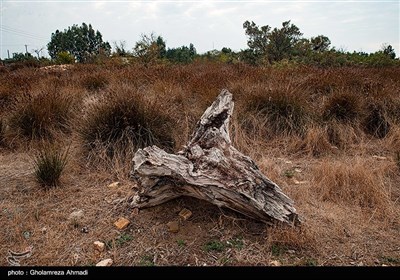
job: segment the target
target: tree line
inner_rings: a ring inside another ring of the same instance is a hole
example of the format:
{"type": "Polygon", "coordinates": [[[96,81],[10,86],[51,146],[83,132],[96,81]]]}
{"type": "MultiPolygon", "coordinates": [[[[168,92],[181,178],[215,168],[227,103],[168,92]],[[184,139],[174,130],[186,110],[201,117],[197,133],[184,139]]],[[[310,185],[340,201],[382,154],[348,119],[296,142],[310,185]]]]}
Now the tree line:
{"type": "Polygon", "coordinates": [[[51,40],[46,46],[51,59],[37,58],[28,53],[14,53],[12,58],[4,62],[31,61],[46,61],[59,64],[72,63],[92,63],[102,58],[113,57],[118,57],[137,60],[145,64],[164,62],[177,63],[189,63],[195,60],[208,60],[226,63],[236,63],[241,62],[253,65],[276,65],[301,64],[327,66],[361,65],[374,66],[399,65],[399,61],[391,45],[383,45],[381,49],[374,53],[356,52],[348,52],[331,47],[331,41],[327,36],[321,35],[309,38],[305,38],[298,27],[289,20],[282,23],[282,27],[258,26],[255,22],[246,21],[242,24],[247,38],[247,48],[236,52],[226,47],[219,50],[211,50],[199,55],[192,43],[175,48],[167,48],[166,42],[162,36],[158,36],[153,33],[149,34],[142,34],[132,50],[127,50],[125,41],[115,42],[113,49],[109,42],[103,41],[100,31],[93,29],[92,25],[84,23],[80,26],[75,24],[62,31],[57,30],[51,34],[51,40]]]}

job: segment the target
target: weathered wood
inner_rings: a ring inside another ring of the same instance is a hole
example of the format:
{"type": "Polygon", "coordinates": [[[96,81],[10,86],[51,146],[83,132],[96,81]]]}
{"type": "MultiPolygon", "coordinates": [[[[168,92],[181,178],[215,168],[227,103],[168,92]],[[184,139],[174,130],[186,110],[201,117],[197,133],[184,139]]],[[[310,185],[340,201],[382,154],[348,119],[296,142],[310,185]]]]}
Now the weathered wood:
{"type": "Polygon", "coordinates": [[[266,222],[270,222],[274,220],[292,224],[298,224],[299,220],[291,199],[285,195],[277,185],[260,172],[257,166],[252,159],[242,154],[232,146],[229,134],[229,122],[233,111],[234,103],[230,92],[223,90],[211,106],[206,110],[197,124],[191,139],[181,152],[177,154],[170,154],[155,146],[146,147],[137,151],[133,159],[134,165],[131,174],[132,179],[137,181],[140,191],[133,197],[131,205],[138,208],[151,207],[181,196],[189,196],[205,200],[220,207],[226,207],[250,217],[266,222]]]}

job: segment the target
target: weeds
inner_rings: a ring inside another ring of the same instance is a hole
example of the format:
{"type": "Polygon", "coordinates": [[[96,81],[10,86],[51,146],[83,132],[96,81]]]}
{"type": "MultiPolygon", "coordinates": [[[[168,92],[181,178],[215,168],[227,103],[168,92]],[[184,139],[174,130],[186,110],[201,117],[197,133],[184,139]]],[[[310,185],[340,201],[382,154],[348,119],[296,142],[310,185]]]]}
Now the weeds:
{"type": "Polygon", "coordinates": [[[5,143],[5,125],[3,120],[1,118],[0,121],[0,146],[3,146],[5,143]]]}
{"type": "Polygon", "coordinates": [[[30,140],[35,139],[49,139],[53,138],[53,132],[58,130],[59,131],[66,132],[69,130],[68,121],[72,113],[72,99],[59,93],[52,93],[48,94],[43,92],[37,95],[29,94],[22,98],[12,114],[9,121],[10,130],[15,131],[20,135],[30,140]]]}
{"type": "Polygon", "coordinates": [[[177,245],[180,247],[185,247],[186,246],[186,242],[184,240],[180,239],[177,240],[177,245]]]}
{"type": "Polygon", "coordinates": [[[139,264],[141,266],[152,266],[156,265],[154,263],[154,257],[150,255],[145,255],[141,257],[139,264]]]}
{"type": "Polygon", "coordinates": [[[234,238],[233,238],[227,241],[227,245],[230,247],[241,250],[242,248],[243,250],[244,244],[243,240],[241,236],[238,237],[234,238]]]}
{"type": "Polygon", "coordinates": [[[331,96],[326,103],[323,108],[323,120],[330,120],[334,119],[343,122],[348,122],[352,121],[358,117],[361,111],[360,104],[360,98],[354,94],[345,92],[345,93],[336,94],[331,96]]]}
{"type": "Polygon", "coordinates": [[[213,241],[208,241],[204,246],[204,250],[207,252],[215,251],[217,252],[221,252],[225,250],[226,246],[225,244],[218,240],[211,240],[213,241]]]}
{"type": "Polygon", "coordinates": [[[98,91],[105,88],[108,84],[109,82],[107,78],[105,76],[101,75],[90,75],[88,76],[87,76],[83,79],[82,84],[83,87],[90,91],[98,91]]]}
{"type": "Polygon", "coordinates": [[[126,92],[120,94],[110,95],[104,100],[98,103],[93,104],[82,124],[79,132],[83,139],[85,148],[89,151],[93,151],[97,152],[105,148],[107,154],[111,159],[118,151],[123,152],[130,148],[134,150],[151,145],[157,145],[163,148],[171,149],[174,142],[171,135],[171,127],[172,123],[167,116],[163,114],[164,110],[152,102],[148,102],[142,97],[126,92]]]}
{"type": "Polygon", "coordinates": [[[372,104],[367,107],[367,111],[368,113],[366,118],[364,122],[365,122],[365,131],[370,134],[378,138],[383,138],[389,133],[390,129],[390,124],[387,120],[385,116],[385,112],[382,106],[380,106],[376,104],[372,104]]]}
{"type": "Polygon", "coordinates": [[[60,182],[60,178],[64,170],[68,160],[68,156],[69,148],[63,151],[53,146],[48,146],[39,150],[34,159],[34,174],[36,179],[42,187],[46,188],[59,186],[60,182]]]}
{"type": "Polygon", "coordinates": [[[269,91],[264,93],[260,93],[249,96],[248,106],[250,111],[254,112],[257,119],[265,121],[266,127],[272,128],[272,133],[281,134],[303,134],[306,130],[306,125],[310,118],[307,111],[307,104],[292,92],[269,91]]]}
{"type": "Polygon", "coordinates": [[[105,243],[106,248],[109,250],[113,248],[115,245],[118,249],[118,247],[122,247],[128,243],[129,241],[133,240],[133,236],[132,235],[127,233],[123,233],[123,234],[117,237],[116,239],[110,240],[106,242],[105,243]]]}

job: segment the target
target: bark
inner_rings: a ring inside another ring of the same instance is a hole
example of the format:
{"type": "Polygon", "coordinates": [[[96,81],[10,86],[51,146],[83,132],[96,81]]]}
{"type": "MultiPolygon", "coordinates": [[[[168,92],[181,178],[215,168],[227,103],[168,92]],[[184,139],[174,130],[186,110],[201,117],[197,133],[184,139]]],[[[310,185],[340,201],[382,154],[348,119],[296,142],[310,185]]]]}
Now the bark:
{"type": "Polygon", "coordinates": [[[155,146],[151,146],[138,150],[133,158],[134,166],[130,176],[136,181],[139,187],[139,192],[132,199],[131,206],[140,208],[151,207],[181,196],[189,196],[205,200],[220,207],[226,207],[252,218],[269,223],[276,220],[284,223],[299,224],[299,218],[293,205],[293,201],[282,192],[279,186],[262,174],[253,160],[241,153],[232,146],[229,134],[229,123],[233,110],[234,105],[231,94],[227,90],[223,90],[211,106],[207,108],[198,122],[189,142],[179,154],[170,154],[155,146]]]}

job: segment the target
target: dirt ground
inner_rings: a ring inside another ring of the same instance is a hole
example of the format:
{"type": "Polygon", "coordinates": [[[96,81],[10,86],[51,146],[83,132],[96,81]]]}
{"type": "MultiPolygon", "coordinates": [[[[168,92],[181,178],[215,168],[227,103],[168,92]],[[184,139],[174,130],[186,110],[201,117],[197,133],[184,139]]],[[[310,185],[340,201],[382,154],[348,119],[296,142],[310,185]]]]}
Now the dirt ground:
{"type": "Polygon", "coordinates": [[[0,265],[7,266],[8,249],[19,253],[29,246],[33,248],[31,256],[21,259],[21,265],[42,265],[93,266],[102,259],[111,258],[114,266],[150,266],[154,265],[205,266],[292,265],[319,266],[324,265],[367,266],[399,265],[400,253],[399,221],[388,221],[369,213],[365,213],[362,208],[350,204],[344,206],[310,196],[310,170],[321,163],[317,160],[305,162],[296,159],[270,158],[258,163],[263,171],[282,186],[283,190],[295,200],[295,205],[303,221],[301,227],[295,229],[282,226],[271,227],[248,219],[229,210],[221,209],[208,203],[191,198],[179,198],[162,205],[136,212],[128,206],[129,197],[135,192],[135,184],[129,180],[119,180],[120,184],[111,188],[109,184],[115,181],[111,175],[97,173],[84,169],[79,172],[69,169],[63,179],[63,186],[45,191],[37,185],[32,172],[32,157],[25,153],[0,150],[0,168],[1,186],[0,190],[1,226],[0,265]],[[121,216],[131,221],[127,228],[119,231],[114,224],[121,216]],[[180,227],[177,233],[168,232],[167,223],[171,221],[179,221],[180,227]],[[178,214],[184,207],[194,214],[187,221],[181,219],[178,214]],[[105,252],[98,252],[93,244],[96,240],[106,243],[105,252]],[[83,217],[73,221],[68,216],[76,210],[83,210],[83,217]],[[282,174],[294,168],[297,174],[290,178],[282,174]]]}

